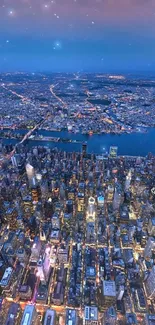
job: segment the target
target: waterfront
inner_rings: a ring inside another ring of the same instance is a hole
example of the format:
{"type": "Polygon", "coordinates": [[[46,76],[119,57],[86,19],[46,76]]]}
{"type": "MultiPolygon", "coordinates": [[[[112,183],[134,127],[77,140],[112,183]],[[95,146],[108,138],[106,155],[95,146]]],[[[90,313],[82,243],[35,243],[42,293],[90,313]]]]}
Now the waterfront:
{"type": "MultiPolygon", "coordinates": [[[[110,146],[118,146],[118,155],[133,155],[146,156],[150,152],[155,153],[155,146],[154,142],[155,136],[155,128],[150,128],[147,133],[137,133],[117,135],[107,134],[100,134],[102,135],[95,134],[91,136],[80,134],[79,133],[75,134],[64,131],[59,132],[57,131],[53,131],[39,130],[35,133],[37,134],[49,137],[58,137],[76,140],[83,142],[87,141],[87,147],[88,153],[92,153],[100,154],[106,151],[109,151],[110,146]]],[[[40,141],[32,140],[28,140],[27,142],[30,147],[35,146],[46,146],[51,148],[56,147],[63,150],[68,151],[81,151],[81,144],[77,143],[56,143],[48,141],[38,140],[40,141]]],[[[14,145],[19,141],[15,139],[3,139],[3,144],[10,144],[14,145]]],[[[28,130],[15,130],[14,133],[26,134],[28,130]]]]}

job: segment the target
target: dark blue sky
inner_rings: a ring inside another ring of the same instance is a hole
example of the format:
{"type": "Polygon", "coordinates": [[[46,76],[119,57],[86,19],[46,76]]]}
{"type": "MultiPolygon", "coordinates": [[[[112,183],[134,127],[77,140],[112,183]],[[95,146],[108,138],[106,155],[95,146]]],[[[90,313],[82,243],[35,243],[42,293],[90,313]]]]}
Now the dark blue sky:
{"type": "Polygon", "coordinates": [[[0,71],[15,71],[19,70],[26,71],[76,71],[81,70],[93,72],[96,71],[106,72],[117,71],[133,71],[155,71],[155,1],[147,0],[70,0],[54,0],[48,1],[36,0],[3,0],[0,9],[0,71]]]}

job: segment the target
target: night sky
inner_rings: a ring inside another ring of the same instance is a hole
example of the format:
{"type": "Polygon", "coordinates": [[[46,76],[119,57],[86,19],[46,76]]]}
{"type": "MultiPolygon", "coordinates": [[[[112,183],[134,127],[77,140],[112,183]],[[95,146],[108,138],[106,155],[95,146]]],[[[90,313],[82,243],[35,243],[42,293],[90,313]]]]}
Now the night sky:
{"type": "Polygon", "coordinates": [[[38,71],[69,72],[76,71],[99,72],[155,72],[155,0],[49,0],[45,1],[41,0],[0,0],[0,71],[29,71],[33,72],[38,71]]]}

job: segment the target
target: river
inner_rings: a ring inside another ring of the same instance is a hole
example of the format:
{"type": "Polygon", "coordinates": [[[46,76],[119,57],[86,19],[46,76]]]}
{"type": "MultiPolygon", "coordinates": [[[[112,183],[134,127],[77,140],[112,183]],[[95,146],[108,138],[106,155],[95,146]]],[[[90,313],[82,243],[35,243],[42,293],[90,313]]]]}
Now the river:
{"type": "MultiPolygon", "coordinates": [[[[87,152],[92,153],[101,154],[106,151],[109,151],[110,146],[118,146],[118,155],[144,156],[145,156],[150,152],[155,154],[155,128],[150,128],[147,133],[136,133],[116,135],[108,134],[102,134],[100,135],[96,134],[89,136],[81,134],[76,134],[66,132],[68,131],[63,131],[59,132],[55,131],[37,130],[37,134],[41,134],[44,136],[58,137],[65,138],[83,141],[81,142],[87,141],[87,152]]],[[[71,143],[54,143],[49,141],[31,140],[27,141],[29,147],[38,146],[46,146],[51,148],[56,147],[66,151],[81,151],[81,144],[71,143]]],[[[4,144],[11,144],[15,145],[19,141],[15,139],[2,139],[4,144]]],[[[16,130],[13,132],[23,134],[27,133],[27,130],[16,130]]]]}

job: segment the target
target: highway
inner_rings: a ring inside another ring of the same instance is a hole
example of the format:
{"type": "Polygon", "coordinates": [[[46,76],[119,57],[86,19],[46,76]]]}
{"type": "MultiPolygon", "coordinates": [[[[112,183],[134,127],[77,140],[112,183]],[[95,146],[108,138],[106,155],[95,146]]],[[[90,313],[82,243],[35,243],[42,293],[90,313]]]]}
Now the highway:
{"type": "Polygon", "coordinates": [[[12,95],[16,95],[17,97],[21,99],[21,101],[25,102],[26,104],[30,104],[31,102],[31,105],[35,107],[35,103],[29,98],[17,93],[17,92],[14,91],[6,87],[5,84],[1,84],[1,85],[5,90],[9,91],[12,95]]]}
{"type": "Polygon", "coordinates": [[[54,85],[51,85],[50,87],[50,91],[55,98],[62,104],[63,108],[67,108],[67,104],[59,97],[58,97],[54,91],[54,89],[57,85],[58,84],[54,85]]]}

